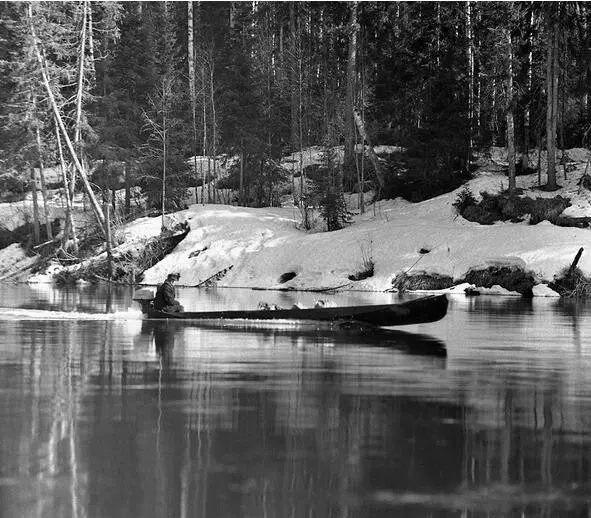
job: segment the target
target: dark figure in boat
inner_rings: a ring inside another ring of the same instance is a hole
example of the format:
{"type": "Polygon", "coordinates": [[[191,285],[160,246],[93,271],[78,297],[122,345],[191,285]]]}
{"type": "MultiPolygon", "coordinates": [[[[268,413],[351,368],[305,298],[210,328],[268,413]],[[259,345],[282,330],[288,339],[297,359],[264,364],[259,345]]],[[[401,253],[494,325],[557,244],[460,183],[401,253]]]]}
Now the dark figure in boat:
{"type": "Polygon", "coordinates": [[[183,312],[184,310],[183,306],[176,300],[176,294],[174,284],[174,282],[180,280],[180,274],[176,273],[172,273],[168,275],[166,279],[157,289],[153,304],[155,309],[158,310],[168,312],[183,312]]]}

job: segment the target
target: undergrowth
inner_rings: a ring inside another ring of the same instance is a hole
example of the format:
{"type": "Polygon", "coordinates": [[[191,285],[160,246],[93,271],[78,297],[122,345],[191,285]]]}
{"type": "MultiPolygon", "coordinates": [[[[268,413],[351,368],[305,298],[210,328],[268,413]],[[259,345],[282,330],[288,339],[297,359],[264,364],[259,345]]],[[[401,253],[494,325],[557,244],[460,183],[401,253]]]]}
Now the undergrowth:
{"type": "MultiPolygon", "coordinates": [[[[182,223],[170,229],[166,229],[157,236],[147,239],[144,244],[138,248],[122,252],[114,251],[112,259],[112,272],[111,281],[128,284],[133,284],[142,280],[144,272],[159,262],[175,248],[186,236],[189,230],[188,224],[182,223]]],[[[78,269],[71,269],[65,270],[55,275],[56,282],[66,284],[73,283],[81,279],[89,281],[105,280],[109,278],[109,267],[106,255],[102,254],[99,258],[89,260],[82,263],[78,269]]]]}
{"type": "Polygon", "coordinates": [[[579,268],[569,269],[571,268],[564,268],[554,279],[552,283],[549,283],[549,287],[558,293],[563,297],[570,298],[582,298],[591,297],[591,279],[585,276],[579,268]]]}
{"type": "Polygon", "coordinates": [[[396,276],[392,281],[392,287],[400,292],[403,292],[407,290],[434,290],[445,289],[453,286],[453,281],[452,277],[443,275],[433,274],[417,273],[413,274],[401,273],[396,276]]]}
{"type": "MultiPolygon", "coordinates": [[[[570,199],[559,196],[551,198],[539,198],[533,199],[528,197],[512,196],[505,192],[497,194],[491,194],[487,192],[480,192],[482,198],[479,203],[469,189],[465,188],[458,195],[453,205],[458,213],[467,220],[486,225],[492,224],[498,221],[504,221],[519,222],[524,221],[528,218],[528,222],[533,225],[546,220],[552,223],[567,226],[569,222],[567,217],[559,215],[571,205],[570,199]]],[[[577,226],[574,220],[571,226],[577,226]]]]}
{"type": "Polygon", "coordinates": [[[436,274],[418,273],[412,274],[402,273],[397,275],[392,281],[392,288],[402,292],[409,290],[437,290],[449,288],[456,284],[467,283],[473,284],[478,287],[489,288],[498,285],[510,291],[516,291],[527,297],[533,296],[532,288],[536,283],[534,275],[520,268],[505,266],[492,266],[488,268],[469,271],[464,278],[456,281],[450,276],[436,274]]]}

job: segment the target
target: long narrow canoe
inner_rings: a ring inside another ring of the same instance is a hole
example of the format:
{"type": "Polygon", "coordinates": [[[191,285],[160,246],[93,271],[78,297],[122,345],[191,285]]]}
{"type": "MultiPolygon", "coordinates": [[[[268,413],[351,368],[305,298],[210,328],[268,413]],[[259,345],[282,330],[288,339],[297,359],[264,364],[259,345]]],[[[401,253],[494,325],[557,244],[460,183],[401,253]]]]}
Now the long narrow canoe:
{"type": "Polygon", "coordinates": [[[443,318],[447,314],[448,301],[446,295],[433,295],[395,304],[369,305],[313,308],[305,309],[283,309],[271,310],[263,309],[170,313],[153,309],[149,301],[141,300],[142,310],[149,319],[201,320],[246,320],[253,321],[262,320],[313,321],[367,324],[377,326],[394,326],[434,322],[443,318]]]}

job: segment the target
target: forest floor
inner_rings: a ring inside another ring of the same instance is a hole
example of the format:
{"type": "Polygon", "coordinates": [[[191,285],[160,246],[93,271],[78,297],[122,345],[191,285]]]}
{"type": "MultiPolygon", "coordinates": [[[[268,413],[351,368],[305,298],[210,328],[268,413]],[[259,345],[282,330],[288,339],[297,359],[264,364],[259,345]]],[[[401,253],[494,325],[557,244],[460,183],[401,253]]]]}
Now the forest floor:
{"type": "MultiPolygon", "coordinates": [[[[423,285],[429,290],[438,287],[450,292],[464,292],[470,271],[509,269],[527,273],[533,280],[535,295],[554,295],[546,286],[566,267],[570,265],[579,248],[591,246],[591,230],[584,228],[560,227],[545,221],[537,224],[501,222],[486,226],[471,222],[458,215],[453,204],[466,186],[478,199],[483,191],[493,194],[506,190],[508,182],[503,166],[506,158],[502,149],[495,148],[467,184],[449,193],[418,203],[411,203],[400,199],[382,200],[368,206],[363,214],[359,211],[357,194],[349,197],[349,207],[353,215],[351,225],[337,232],[302,231],[300,210],[291,203],[279,208],[251,208],[223,205],[191,205],[188,209],[165,216],[169,225],[183,223],[188,225],[189,233],[167,256],[143,273],[142,284],[154,285],[161,282],[169,272],[180,272],[180,285],[196,286],[214,282],[220,287],[309,290],[326,289],[385,291],[402,286],[401,279],[414,276],[448,281],[423,285]]],[[[561,196],[570,199],[570,205],[562,214],[574,217],[591,217],[591,192],[578,184],[587,169],[588,150],[573,149],[566,152],[565,161],[567,173],[564,179],[562,165],[558,166],[560,190],[548,192],[538,189],[538,174],[517,176],[517,186],[524,195],[532,198],[561,196]]],[[[25,263],[31,261],[16,244],[0,252],[0,280],[8,278],[33,283],[50,282],[65,268],[56,263],[33,275],[25,263]]],[[[122,243],[114,253],[141,249],[149,239],[160,234],[161,220],[160,216],[140,218],[118,229],[122,243]]],[[[500,280],[499,285],[483,289],[475,284],[471,287],[485,293],[518,294],[500,280]]],[[[591,274],[591,251],[583,252],[578,266],[585,275],[591,274]]],[[[80,265],[70,267],[74,272],[80,265]]]]}

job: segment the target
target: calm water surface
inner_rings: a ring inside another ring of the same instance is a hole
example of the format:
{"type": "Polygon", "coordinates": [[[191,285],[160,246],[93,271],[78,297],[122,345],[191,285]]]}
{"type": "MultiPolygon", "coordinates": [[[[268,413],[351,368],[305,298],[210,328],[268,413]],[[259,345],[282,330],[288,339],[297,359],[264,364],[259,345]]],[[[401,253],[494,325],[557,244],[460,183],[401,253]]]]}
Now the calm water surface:
{"type": "MultiPolygon", "coordinates": [[[[132,289],[82,288],[70,290],[3,285],[0,297],[0,517],[258,517],[505,516],[589,516],[591,512],[591,305],[554,301],[480,297],[451,299],[448,317],[437,323],[405,328],[406,333],[375,334],[331,332],[310,327],[248,328],[201,328],[181,323],[146,323],[131,302],[132,289]],[[414,353],[416,347],[439,342],[447,347],[447,358],[414,353]]],[[[187,309],[255,307],[260,299],[286,306],[296,301],[311,303],[315,295],[229,290],[185,290],[179,294],[187,309]]],[[[333,297],[340,303],[390,302],[392,295],[352,294],[333,297]]]]}

